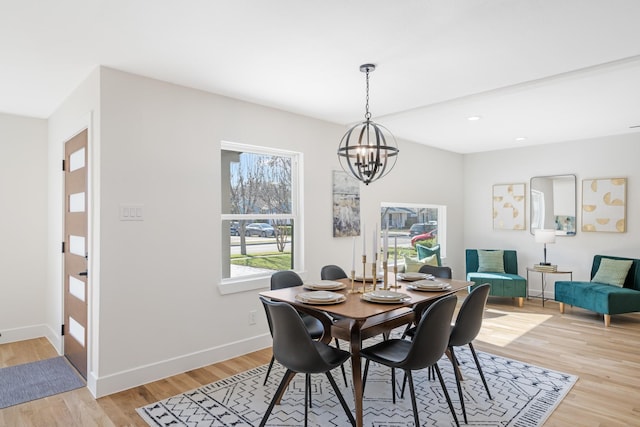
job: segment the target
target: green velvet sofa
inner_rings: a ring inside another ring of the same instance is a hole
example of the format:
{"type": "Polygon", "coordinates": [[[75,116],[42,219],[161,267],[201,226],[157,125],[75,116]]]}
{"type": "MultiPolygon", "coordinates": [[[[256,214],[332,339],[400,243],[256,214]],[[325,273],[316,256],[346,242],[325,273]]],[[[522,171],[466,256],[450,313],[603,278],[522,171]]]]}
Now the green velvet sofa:
{"type": "Polygon", "coordinates": [[[591,278],[595,276],[600,266],[601,260],[605,258],[616,260],[631,260],[632,264],[627,274],[623,287],[589,281],[555,281],[555,300],[560,302],[560,312],[564,313],[566,304],[603,314],[605,327],[609,327],[612,314],[621,314],[640,311],[640,259],[600,255],[595,255],[592,263],[591,278]]]}
{"type": "Polygon", "coordinates": [[[504,262],[504,273],[500,272],[478,272],[479,266],[478,249],[466,249],[466,273],[467,281],[472,281],[476,283],[470,287],[470,290],[484,283],[488,283],[492,286],[489,295],[493,296],[517,298],[519,307],[522,307],[527,294],[527,283],[526,279],[518,274],[517,252],[514,250],[504,250],[503,260],[504,262]]]}

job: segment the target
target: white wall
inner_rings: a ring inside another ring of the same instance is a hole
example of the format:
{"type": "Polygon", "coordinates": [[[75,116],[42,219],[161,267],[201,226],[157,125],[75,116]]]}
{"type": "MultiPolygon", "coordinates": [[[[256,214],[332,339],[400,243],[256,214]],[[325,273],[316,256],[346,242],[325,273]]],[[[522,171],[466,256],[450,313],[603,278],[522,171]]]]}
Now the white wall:
{"type": "Polygon", "coordinates": [[[0,199],[3,207],[0,213],[0,234],[2,241],[0,248],[0,334],[0,343],[23,340],[48,335],[45,314],[45,303],[47,227],[46,217],[47,201],[47,120],[0,114],[0,158],[2,162],[0,169],[0,199]]]}
{"type": "MultiPolygon", "coordinates": [[[[561,269],[573,270],[574,280],[589,280],[592,260],[594,254],[606,254],[640,258],[640,230],[637,213],[640,206],[640,187],[636,184],[640,179],[638,164],[640,157],[640,133],[624,135],[554,144],[548,146],[526,147],[516,149],[466,155],[464,160],[465,170],[464,191],[465,195],[464,244],[465,248],[500,248],[517,250],[520,274],[526,277],[526,267],[541,261],[543,256],[543,246],[535,242],[528,228],[530,202],[528,196],[530,177],[537,176],[567,174],[575,174],[577,178],[577,233],[575,237],[558,237],[555,244],[547,244],[547,259],[561,269]],[[582,179],[627,177],[627,233],[581,232],[582,179]],[[498,183],[526,183],[527,193],[526,207],[527,211],[527,231],[492,230],[492,186],[498,183]]],[[[531,289],[540,289],[539,279],[530,281],[531,289]]],[[[556,276],[558,280],[568,280],[568,276],[556,276]]],[[[553,296],[552,284],[547,288],[553,296]]]]}

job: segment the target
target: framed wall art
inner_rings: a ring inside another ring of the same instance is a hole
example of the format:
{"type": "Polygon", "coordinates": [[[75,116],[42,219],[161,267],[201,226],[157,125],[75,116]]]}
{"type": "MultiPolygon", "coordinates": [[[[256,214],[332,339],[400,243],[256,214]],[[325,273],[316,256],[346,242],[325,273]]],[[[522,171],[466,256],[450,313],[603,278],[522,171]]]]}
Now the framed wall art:
{"type": "Polygon", "coordinates": [[[333,236],[337,237],[360,236],[360,200],[359,181],[351,177],[345,171],[333,171],[333,236]]]}
{"type": "Polygon", "coordinates": [[[513,184],[497,184],[493,186],[493,228],[496,230],[525,230],[526,226],[525,217],[525,183],[515,183],[513,184]]]}
{"type": "Polygon", "coordinates": [[[582,232],[626,232],[626,190],[627,178],[606,178],[604,179],[583,179],[582,184],[582,232]]]}

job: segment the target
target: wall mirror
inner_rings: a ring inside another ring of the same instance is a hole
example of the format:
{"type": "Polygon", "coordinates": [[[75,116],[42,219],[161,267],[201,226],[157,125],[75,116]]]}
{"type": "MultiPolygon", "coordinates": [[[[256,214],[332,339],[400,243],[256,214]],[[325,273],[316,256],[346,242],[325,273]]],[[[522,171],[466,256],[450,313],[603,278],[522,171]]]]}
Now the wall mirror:
{"type": "Polygon", "coordinates": [[[530,231],[533,235],[536,229],[556,229],[556,236],[576,236],[576,175],[566,175],[542,176],[532,177],[530,181],[530,231]]]}

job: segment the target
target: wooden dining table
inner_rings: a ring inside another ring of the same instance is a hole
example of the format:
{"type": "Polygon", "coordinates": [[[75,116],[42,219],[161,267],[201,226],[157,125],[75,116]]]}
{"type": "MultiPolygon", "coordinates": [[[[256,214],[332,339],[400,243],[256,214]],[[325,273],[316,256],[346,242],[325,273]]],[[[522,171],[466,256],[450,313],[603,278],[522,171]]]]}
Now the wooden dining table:
{"type": "MultiPolygon", "coordinates": [[[[375,332],[383,331],[385,326],[392,327],[401,326],[397,323],[399,318],[405,323],[411,322],[412,318],[406,315],[414,306],[422,304],[426,305],[440,298],[457,292],[471,286],[473,282],[450,279],[437,278],[436,280],[450,285],[449,289],[438,291],[419,291],[408,289],[409,282],[398,281],[399,288],[392,290],[406,294],[407,298],[399,303],[379,303],[362,300],[362,293],[351,293],[352,283],[350,279],[339,279],[348,286],[344,289],[335,292],[346,295],[346,301],[335,304],[314,304],[304,303],[296,299],[297,294],[310,291],[301,286],[261,292],[260,295],[273,300],[289,303],[297,310],[311,315],[320,319],[324,327],[324,334],[321,339],[325,344],[332,340],[332,329],[336,331],[334,319],[338,319],[343,328],[347,329],[340,338],[349,338],[352,367],[352,377],[355,401],[355,418],[358,427],[363,427],[363,397],[362,366],[360,352],[362,345],[362,341],[372,335],[364,333],[372,328],[375,332]]],[[[362,288],[362,282],[355,282],[355,288],[362,288]]],[[[390,279],[389,283],[394,283],[395,279],[390,279]]],[[[368,283],[369,288],[373,285],[368,283]]]]}

